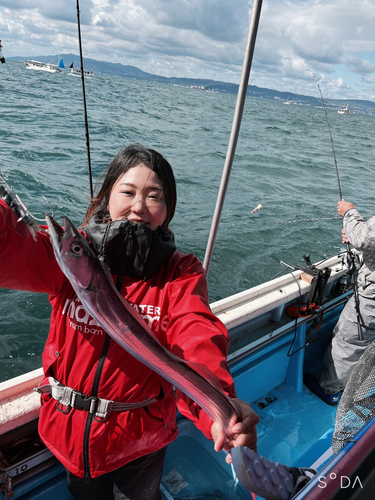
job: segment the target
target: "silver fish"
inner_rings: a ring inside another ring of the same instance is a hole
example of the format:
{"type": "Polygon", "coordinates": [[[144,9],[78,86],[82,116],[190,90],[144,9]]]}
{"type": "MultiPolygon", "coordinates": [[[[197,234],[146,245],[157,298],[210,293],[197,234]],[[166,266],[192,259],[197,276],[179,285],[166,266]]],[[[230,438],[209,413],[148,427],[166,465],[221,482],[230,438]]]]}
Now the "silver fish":
{"type": "Polygon", "coordinates": [[[65,230],[51,217],[47,215],[46,219],[56,258],[62,270],[70,281],[77,295],[86,309],[103,329],[122,347],[138,360],[150,368],[194,400],[213,420],[221,425],[228,439],[230,439],[229,422],[233,416],[237,414],[237,421],[241,421],[241,411],[239,405],[224,394],[215,381],[215,376],[205,367],[196,363],[188,363],[169,352],[155,337],[152,331],[140,316],[119,293],[115,287],[108,267],[96,257],[85,238],[80,234],[68,218],[64,217],[65,230]]]}
{"type": "Polygon", "coordinates": [[[26,225],[30,232],[34,240],[36,240],[36,233],[42,229],[31,217],[31,215],[26,206],[19,197],[14,191],[7,183],[4,177],[0,171],[0,198],[4,200],[7,204],[15,213],[19,217],[18,221],[23,221],[26,225]]]}

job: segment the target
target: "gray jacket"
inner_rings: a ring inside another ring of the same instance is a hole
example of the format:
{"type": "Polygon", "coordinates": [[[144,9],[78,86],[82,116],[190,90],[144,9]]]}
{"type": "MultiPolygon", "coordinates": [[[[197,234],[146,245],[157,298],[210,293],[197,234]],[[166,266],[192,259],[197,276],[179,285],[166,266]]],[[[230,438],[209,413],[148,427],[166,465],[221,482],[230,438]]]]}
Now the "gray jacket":
{"type": "Polygon", "coordinates": [[[356,209],[350,209],[344,214],[343,225],[344,231],[351,244],[359,251],[363,252],[363,263],[358,274],[358,291],[361,296],[375,299],[375,217],[371,218],[366,222],[356,209]]]}

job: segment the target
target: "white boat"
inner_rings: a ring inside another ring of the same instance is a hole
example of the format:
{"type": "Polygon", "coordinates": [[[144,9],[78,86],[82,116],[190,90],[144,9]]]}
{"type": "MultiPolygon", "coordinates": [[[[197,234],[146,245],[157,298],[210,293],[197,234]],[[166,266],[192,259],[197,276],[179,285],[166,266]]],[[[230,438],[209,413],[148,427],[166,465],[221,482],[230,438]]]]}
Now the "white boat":
{"type": "Polygon", "coordinates": [[[31,69],[44,71],[52,73],[61,73],[61,70],[58,65],[50,63],[44,63],[39,61],[33,60],[27,60],[25,61],[26,67],[27,69],[31,69]]]}
{"type": "Polygon", "coordinates": [[[348,106],[344,106],[346,107],[343,107],[338,110],[338,114],[349,115],[351,115],[355,113],[354,111],[349,110],[348,106]]]}
{"type": "MultiPolygon", "coordinates": [[[[82,70],[78,69],[71,68],[71,70],[70,74],[74,76],[79,76],[81,75],[81,71],[82,70]]],[[[87,75],[93,75],[93,72],[87,71],[88,70],[84,70],[84,74],[87,75]]]]}
{"type": "MultiPolygon", "coordinates": [[[[80,76],[81,74],[82,73],[80,68],[74,68],[73,63],[68,67],[71,69],[71,70],[69,74],[72,76],[80,76]]],[[[84,75],[93,75],[94,73],[90,71],[87,70],[83,70],[84,75]]]]}

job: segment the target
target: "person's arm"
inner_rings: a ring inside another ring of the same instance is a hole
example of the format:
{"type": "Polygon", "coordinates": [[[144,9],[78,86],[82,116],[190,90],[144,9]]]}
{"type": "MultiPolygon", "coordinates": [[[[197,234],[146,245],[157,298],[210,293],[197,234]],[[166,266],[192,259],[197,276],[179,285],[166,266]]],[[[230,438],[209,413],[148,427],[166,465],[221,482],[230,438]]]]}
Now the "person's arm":
{"type": "Polygon", "coordinates": [[[52,295],[58,293],[62,286],[64,276],[55,259],[52,247],[47,234],[38,232],[35,242],[23,221],[19,221],[16,215],[3,200],[0,200],[0,287],[12,289],[46,293],[52,295]]]}
{"type": "MultiPolygon", "coordinates": [[[[369,249],[373,250],[375,247],[375,217],[371,218],[367,221],[361,216],[356,208],[352,204],[348,204],[350,207],[345,210],[343,217],[343,234],[349,242],[358,250],[365,251],[369,249]]],[[[338,203],[344,203],[343,201],[338,203]]],[[[344,236],[343,237],[343,243],[344,241],[344,236]]]]}
{"type": "MultiPolygon", "coordinates": [[[[209,307],[207,285],[204,268],[194,256],[185,256],[185,269],[178,278],[174,280],[170,286],[168,314],[167,340],[171,351],[180,358],[205,365],[218,379],[225,394],[232,398],[236,398],[234,383],[226,361],[229,347],[229,341],[227,331],[224,325],[211,311],[209,307]]],[[[178,410],[185,416],[194,422],[197,427],[210,439],[215,440],[215,448],[218,452],[222,448],[228,449],[241,443],[254,449],[256,445],[256,425],[259,419],[255,412],[251,409],[250,405],[237,399],[243,411],[243,422],[238,422],[234,418],[230,425],[230,432],[233,436],[234,440],[229,443],[225,442],[224,431],[195,403],[177,388],[176,394],[178,410]]]]}

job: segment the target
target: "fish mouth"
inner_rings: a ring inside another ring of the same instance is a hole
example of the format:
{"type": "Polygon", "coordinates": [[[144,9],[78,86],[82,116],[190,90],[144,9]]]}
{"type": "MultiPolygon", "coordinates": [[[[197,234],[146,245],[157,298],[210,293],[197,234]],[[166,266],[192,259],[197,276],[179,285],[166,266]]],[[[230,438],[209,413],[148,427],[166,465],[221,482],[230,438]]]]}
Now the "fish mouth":
{"type": "Polygon", "coordinates": [[[49,230],[50,236],[51,236],[54,247],[61,251],[64,240],[70,238],[75,237],[79,234],[77,230],[71,221],[67,217],[63,217],[65,229],[56,222],[52,216],[46,215],[46,220],[49,230]]]}
{"type": "Polygon", "coordinates": [[[48,227],[50,236],[52,240],[54,247],[60,250],[61,250],[62,242],[64,234],[64,230],[53,218],[53,217],[46,214],[46,220],[48,227]]]}

